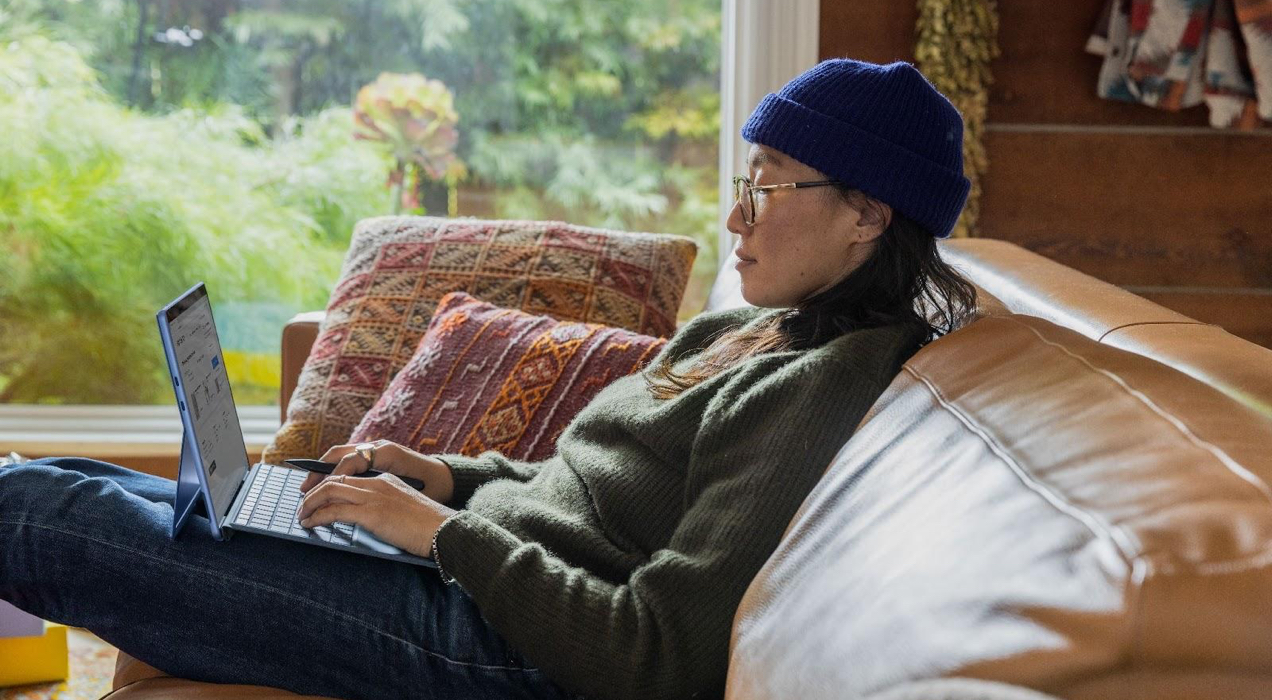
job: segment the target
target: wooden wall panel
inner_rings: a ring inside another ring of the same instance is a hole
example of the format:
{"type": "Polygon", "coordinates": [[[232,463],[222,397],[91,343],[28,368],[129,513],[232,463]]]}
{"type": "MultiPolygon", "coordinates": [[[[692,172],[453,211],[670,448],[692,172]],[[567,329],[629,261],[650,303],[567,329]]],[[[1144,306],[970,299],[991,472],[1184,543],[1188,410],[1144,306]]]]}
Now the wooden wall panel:
{"type": "Polygon", "coordinates": [[[1268,188],[1272,180],[1272,138],[1228,134],[1208,136],[1184,135],[989,131],[985,142],[992,159],[991,172],[983,184],[981,235],[1008,240],[1113,284],[1224,287],[1272,287],[1272,200],[1268,188]]]}
{"type": "MultiPolygon", "coordinates": [[[[1210,129],[1205,105],[1174,112],[1098,98],[1095,86],[1103,57],[1087,53],[1085,47],[1105,0],[1058,3],[1039,0],[999,3],[1001,57],[995,61],[985,141],[991,168],[984,177],[980,235],[1008,240],[1197,319],[1218,324],[1247,339],[1272,348],[1272,137],[1270,127],[1253,134],[1210,129]]],[[[915,4],[821,0],[821,58],[847,56],[876,62],[913,61],[915,4]]]]}
{"type": "Polygon", "coordinates": [[[819,54],[821,58],[846,57],[878,63],[888,63],[898,60],[914,62],[913,44],[914,30],[918,15],[916,3],[912,1],[900,2],[862,2],[858,0],[822,0],[820,15],[820,35],[819,54]]]}
{"type": "MultiPolygon", "coordinates": [[[[1173,112],[1099,98],[1096,93],[1096,81],[1103,57],[1085,52],[1087,39],[1091,35],[1102,6],[1102,0],[1082,0],[1070,3],[1029,0],[998,4],[1000,19],[1000,56],[991,67],[995,78],[990,93],[989,118],[991,122],[1206,127],[1209,121],[1204,105],[1173,112]]],[[[915,2],[866,3],[849,0],[822,0],[819,57],[824,58],[845,56],[880,63],[902,60],[913,61],[914,29],[918,14],[915,2]]]]}
{"type": "Polygon", "coordinates": [[[1103,0],[1079,0],[1075,2],[1053,2],[1041,0],[998,2],[1000,25],[1000,57],[990,66],[995,80],[990,90],[989,121],[1003,123],[1093,124],[1191,126],[1207,126],[1208,110],[1202,104],[1175,113],[1135,104],[1106,100],[1096,96],[1097,77],[1104,58],[1084,51],[1086,43],[1093,30],[1103,5],[1103,0]]]}
{"type": "Polygon", "coordinates": [[[1272,348],[1272,325],[1268,323],[1272,316],[1272,290],[1192,291],[1185,289],[1167,291],[1147,290],[1129,286],[1129,291],[1197,320],[1218,325],[1233,334],[1268,348],[1272,348]]]}

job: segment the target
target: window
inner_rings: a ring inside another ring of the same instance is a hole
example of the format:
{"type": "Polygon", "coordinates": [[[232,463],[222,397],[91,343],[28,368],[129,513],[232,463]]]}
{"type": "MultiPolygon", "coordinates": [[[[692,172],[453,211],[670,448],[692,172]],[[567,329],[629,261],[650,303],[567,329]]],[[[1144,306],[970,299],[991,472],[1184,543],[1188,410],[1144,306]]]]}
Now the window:
{"type": "Polygon", "coordinates": [[[0,279],[0,403],[171,404],[153,313],[198,280],[208,284],[236,399],[241,406],[277,402],[280,327],[295,312],[323,308],[356,220],[397,211],[435,215],[562,219],[577,223],[691,235],[701,246],[681,318],[700,310],[718,263],[721,0],[9,0],[0,4],[0,187],[0,256],[10,267],[0,279]],[[457,139],[434,138],[428,163],[395,159],[383,141],[353,136],[359,94],[363,107],[438,107],[452,99],[457,139]]]}

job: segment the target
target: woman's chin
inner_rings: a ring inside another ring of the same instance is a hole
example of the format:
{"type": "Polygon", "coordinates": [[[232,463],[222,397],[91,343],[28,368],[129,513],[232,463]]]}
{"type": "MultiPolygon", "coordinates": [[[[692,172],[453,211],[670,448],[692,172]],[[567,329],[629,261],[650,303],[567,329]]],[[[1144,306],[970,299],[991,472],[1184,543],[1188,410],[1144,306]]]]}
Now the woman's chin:
{"type": "Polygon", "coordinates": [[[788,290],[785,294],[780,290],[767,288],[753,279],[748,279],[744,277],[740,289],[740,295],[750,306],[765,308],[787,308],[793,306],[796,302],[792,300],[788,290]]]}
{"type": "Polygon", "coordinates": [[[768,297],[760,286],[753,282],[749,284],[744,280],[741,286],[740,290],[742,298],[749,304],[756,307],[767,307],[771,306],[768,297]]]}

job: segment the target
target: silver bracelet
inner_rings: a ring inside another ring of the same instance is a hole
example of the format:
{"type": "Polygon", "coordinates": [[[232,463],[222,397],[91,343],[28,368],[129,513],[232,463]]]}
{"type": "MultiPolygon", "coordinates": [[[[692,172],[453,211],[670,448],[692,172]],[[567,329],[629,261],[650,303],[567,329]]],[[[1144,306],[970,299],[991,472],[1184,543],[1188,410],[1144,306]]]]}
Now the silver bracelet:
{"type": "Polygon", "coordinates": [[[437,566],[438,573],[443,583],[447,585],[454,583],[455,579],[446,574],[442,568],[438,554],[437,545],[437,537],[444,525],[458,513],[449,516],[438,526],[432,539],[431,548],[432,557],[434,562],[437,566]]]}

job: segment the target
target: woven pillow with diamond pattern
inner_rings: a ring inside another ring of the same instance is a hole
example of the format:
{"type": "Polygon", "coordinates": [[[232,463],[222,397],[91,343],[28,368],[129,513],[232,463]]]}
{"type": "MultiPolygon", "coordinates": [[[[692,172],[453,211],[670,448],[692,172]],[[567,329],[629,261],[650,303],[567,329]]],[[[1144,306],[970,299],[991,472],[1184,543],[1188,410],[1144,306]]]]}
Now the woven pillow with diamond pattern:
{"type": "Polygon", "coordinates": [[[557,438],[579,411],[609,383],[644,368],[668,341],[605,325],[564,321],[489,304],[460,291],[445,295],[411,359],[353,431],[351,442],[387,439],[425,453],[477,455],[491,449],[518,460],[539,461],[553,456],[557,438]]]}
{"type": "Polygon", "coordinates": [[[442,296],[459,290],[496,305],[565,320],[613,326],[656,337],[668,337],[675,331],[677,313],[697,250],[694,240],[679,235],[626,232],[551,221],[492,220],[406,216],[387,216],[362,220],[355,228],[338,283],[334,286],[317,338],[301,372],[283,424],[261,459],[275,465],[290,457],[319,457],[331,446],[347,442],[354,428],[413,354],[442,296]]]}

